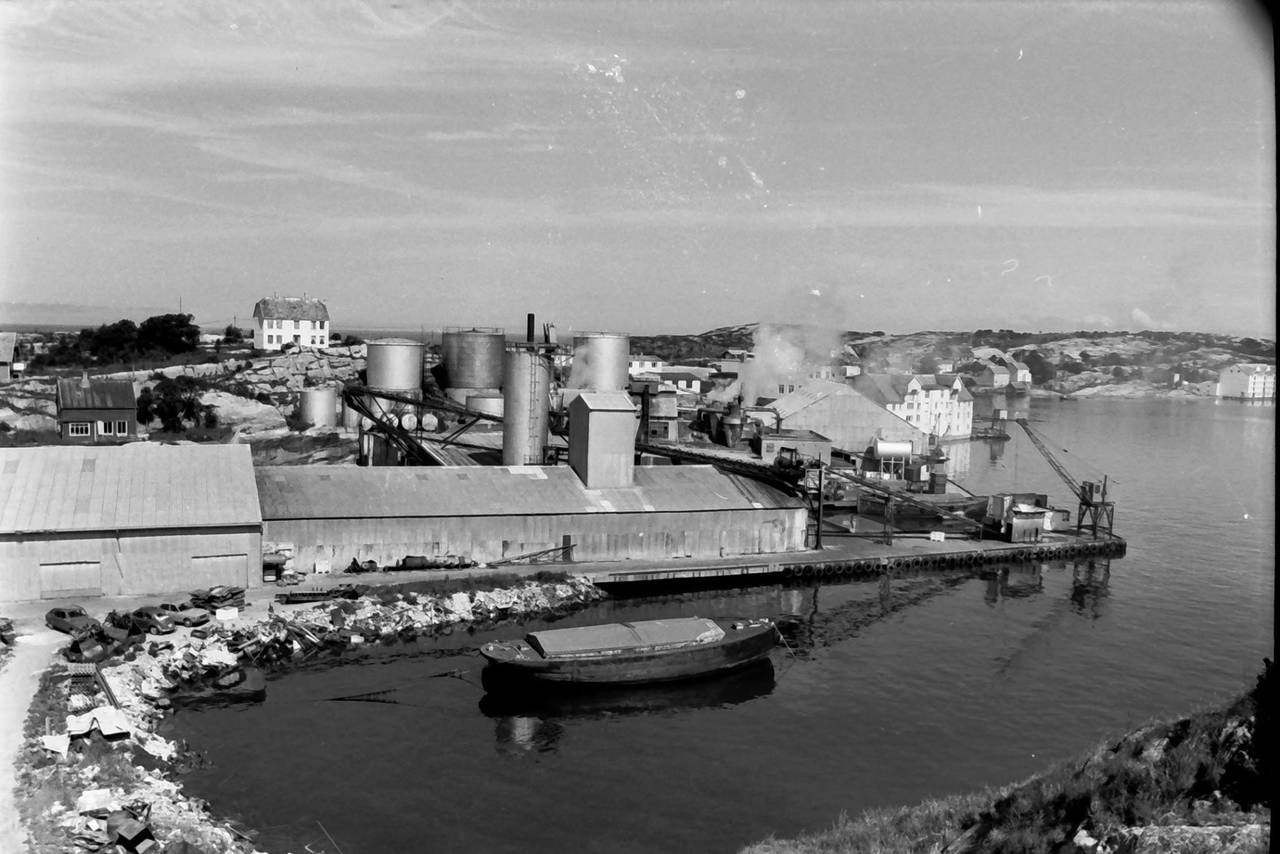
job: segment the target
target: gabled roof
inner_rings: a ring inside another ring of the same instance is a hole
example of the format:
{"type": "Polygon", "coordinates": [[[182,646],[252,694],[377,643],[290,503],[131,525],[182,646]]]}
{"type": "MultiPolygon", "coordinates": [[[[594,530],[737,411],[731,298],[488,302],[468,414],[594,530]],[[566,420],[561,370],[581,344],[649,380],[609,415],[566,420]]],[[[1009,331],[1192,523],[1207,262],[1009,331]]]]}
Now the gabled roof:
{"type": "Polygon", "coordinates": [[[906,375],[896,375],[863,373],[852,378],[852,386],[874,402],[882,406],[896,405],[903,402],[911,377],[906,375]]]}
{"type": "Polygon", "coordinates": [[[777,398],[771,405],[784,420],[809,407],[833,395],[848,395],[859,394],[859,391],[846,384],[822,380],[812,380],[801,388],[777,398]]]}
{"type": "Polygon", "coordinates": [[[14,360],[14,353],[16,348],[17,336],[15,332],[0,332],[0,363],[12,363],[14,360]]]}
{"type": "Polygon", "coordinates": [[[85,409],[116,409],[135,410],[137,405],[132,382],[124,380],[89,379],[86,386],[84,379],[59,379],[57,383],[56,398],[58,411],[85,409]]]}
{"type": "Polygon", "coordinates": [[[167,445],[139,442],[120,446],[57,446],[0,448],[0,532],[7,534],[164,528],[183,529],[261,524],[260,513],[249,445],[167,445]]]}
{"type": "Polygon", "coordinates": [[[255,305],[252,316],[263,319],[306,320],[310,321],[329,321],[329,315],[325,303],[317,299],[298,297],[272,297],[260,299],[255,305]]]}
{"type": "Polygon", "coordinates": [[[635,466],[633,486],[589,490],[569,467],[520,466],[436,467],[279,466],[255,468],[263,518],[267,520],[341,518],[397,518],[550,515],[627,512],[686,512],[798,507],[800,502],[771,487],[703,465],[635,466]]]}

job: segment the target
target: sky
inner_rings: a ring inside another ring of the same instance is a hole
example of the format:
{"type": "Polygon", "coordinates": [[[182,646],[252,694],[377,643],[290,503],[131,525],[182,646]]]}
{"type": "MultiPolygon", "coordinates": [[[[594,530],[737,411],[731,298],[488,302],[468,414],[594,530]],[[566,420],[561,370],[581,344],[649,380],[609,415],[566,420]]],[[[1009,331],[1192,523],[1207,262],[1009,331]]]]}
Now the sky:
{"type": "Polygon", "coordinates": [[[1229,2],[938,2],[511,0],[507,3],[370,0],[6,0],[0,15],[0,323],[96,323],[182,310],[206,327],[248,322],[257,298],[304,294],[325,299],[335,328],[433,329],[477,325],[523,330],[526,311],[562,330],[689,333],[753,321],[816,322],[846,330],[1186,330],[1275,338],[1276,210],[1273,46],[1269,27],[1251,5],[1229,2]]]}

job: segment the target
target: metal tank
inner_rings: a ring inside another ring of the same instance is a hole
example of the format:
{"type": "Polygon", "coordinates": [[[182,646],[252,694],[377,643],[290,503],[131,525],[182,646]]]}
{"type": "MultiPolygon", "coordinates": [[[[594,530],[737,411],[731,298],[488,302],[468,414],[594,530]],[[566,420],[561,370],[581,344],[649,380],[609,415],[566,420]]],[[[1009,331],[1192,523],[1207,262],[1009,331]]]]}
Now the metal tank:
{"type": "Polygon", "coordinates": [[[301,391],[299,404],[301,421],[318,427],[327,427],[336,426],[337,416],[337,390],[332,387],[322,387],[320,388],[306,388],[301,391]]]}
{"type": "Polygon", "coordinates": [[[371,389],[400,393],[416,397],[420,395],[422,387],[424,345],[420,342],[399,338],[376,339],[367,343],[366,385],[371,389]]]}
{"type": "Polygon", "coordinates": [[[344,398],[343,402],[342,421],[342,425],[345,429],[355,431],[359,430],[362,416],[358,411],[350,406],[344,398]]]}
{"type": "Polygon", "coordinates": [[[504,416],[504,399],[502,395],[497,393],[484,393],[482,394],[473,394],[467,397],[465,404],[468,409],[474,412],[497,416],[504,416]]]}
{"type": "Polygon", "coordinates": [[[532,348],[516,348],[505,351],[503,382],[503,401],[504,409],[502,461],[504,465],[542,465],[548,435],[551,362],[548,356],[532,348]]]}
{"type": "Polygon", "coordinates": [[[463,405],[472,397],[489,395],[501,397],[501,393],[496,385],[492,387],[451,387],[445,390],[444,394],[446,398],[463,405]]]}
{"type": "Polygon", "coordinates": [[[499,388],[502,381],[504,365],[505,335],[501,329],[482,329],[475,328],[466,330],[447,330],[442,335],[442,360],[445,370],[446,388],[494,389],[499,388]]]}
{"type": "Polygon", "coordinates": [[[629,336],[617,333],[597,332],[587,332],[575,334],[569,386],[597,391],[626,391],[629,386],[629,375],[630,347],[629,336]]]}

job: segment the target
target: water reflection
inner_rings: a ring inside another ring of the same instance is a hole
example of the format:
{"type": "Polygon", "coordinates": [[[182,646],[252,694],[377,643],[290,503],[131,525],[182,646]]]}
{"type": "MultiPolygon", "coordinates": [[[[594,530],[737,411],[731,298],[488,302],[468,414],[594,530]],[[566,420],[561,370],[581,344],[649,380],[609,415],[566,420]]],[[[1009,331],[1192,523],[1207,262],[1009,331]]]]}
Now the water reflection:
{"type": "Polygon", "coordinates": [[[498,753],[515,755],[556,750],[566,734],[565,722],[637,715],[676,714],[699,709],[725,708],[766,696],[774,690],[775,676],[772,661],[766,660],[721,676],[679,682],[627,687],[578,688],[567,686],[547,688],[530,687],[520,691],[489,691],[479,701],[479,711],[495,720],[495,740],[498,753]]]}
{"type": "Polygon", "coordinates": [[[1104,615],[1103,604],[1108,595],[1110,568],[1110,559],[1078,561],[1072,565],[1072,580],[1071,599],[1075,613],[1094,619],[1099,619],[1104,615]]]}
{"type": "Polygon", "coordinates": [[[1043,572],[1046,564],[1035,563],[1028,566],[999,566],[985,576],[984,600],[988,606],[993,606],[1002,600],[1026,598],[1043,593],[1043,572]]]}

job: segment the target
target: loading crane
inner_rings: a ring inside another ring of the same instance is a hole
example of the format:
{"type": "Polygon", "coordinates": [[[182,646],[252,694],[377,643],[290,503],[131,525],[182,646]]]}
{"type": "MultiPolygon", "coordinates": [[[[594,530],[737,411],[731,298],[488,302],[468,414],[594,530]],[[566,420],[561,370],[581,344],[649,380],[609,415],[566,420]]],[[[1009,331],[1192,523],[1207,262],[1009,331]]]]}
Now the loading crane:
{"type": "Polygon", "coordinates": [[[1078,535],[1087,525],[1095,539],[1100,529],[1107,535],[1111,534],[1114,522],[1114,502],[1107,501],[1107,479],[1105,474],[1101,483],[1078,480],[1070,474],[1028,422],[1027,418],[1016,418],[1016,422],[1021,426],[1033,444],[1078,500],[1076,531],[1078,535]]]}

